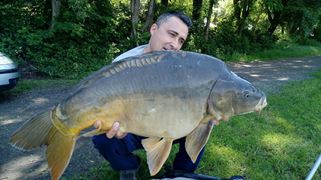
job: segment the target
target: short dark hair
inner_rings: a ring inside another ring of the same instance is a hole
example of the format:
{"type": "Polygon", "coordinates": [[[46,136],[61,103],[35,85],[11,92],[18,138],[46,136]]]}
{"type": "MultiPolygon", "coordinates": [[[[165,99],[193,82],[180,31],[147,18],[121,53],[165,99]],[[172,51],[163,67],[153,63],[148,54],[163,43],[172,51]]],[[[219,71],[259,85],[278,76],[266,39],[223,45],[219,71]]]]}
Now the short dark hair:
{"type": "Polygon", "coordinates": [[[170,11],[160,15],[157,20],[156,23],[159,26],[163,23],[167,21],[170,17],[176,17],[180,19],[188,28],[189,30],[192,26],[192,22],[190,18],[185,14],[182,12],[174,11],[170,11]]]}

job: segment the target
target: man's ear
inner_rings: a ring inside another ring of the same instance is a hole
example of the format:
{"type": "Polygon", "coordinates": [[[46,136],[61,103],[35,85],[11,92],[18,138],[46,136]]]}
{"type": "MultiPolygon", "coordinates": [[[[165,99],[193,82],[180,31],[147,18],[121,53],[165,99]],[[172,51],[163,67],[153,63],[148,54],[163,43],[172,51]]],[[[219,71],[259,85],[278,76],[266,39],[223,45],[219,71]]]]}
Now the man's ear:
{"type": "Polygon", "coordinates": [[[158,27],[156,23],[155,23],[151,25],[150,30],[150,34],[153,35],[153,33],[157,31],[158,27]]]}

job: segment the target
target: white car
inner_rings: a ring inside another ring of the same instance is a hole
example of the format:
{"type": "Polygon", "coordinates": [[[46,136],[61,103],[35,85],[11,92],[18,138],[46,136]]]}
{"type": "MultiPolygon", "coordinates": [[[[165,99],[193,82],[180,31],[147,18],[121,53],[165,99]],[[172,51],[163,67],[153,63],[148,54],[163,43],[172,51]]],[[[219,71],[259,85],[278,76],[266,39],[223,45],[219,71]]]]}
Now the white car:
{"type": "Polygon", "coordinates": [[[0,91],[7,90],[8,90],[14,87],[17,83],[19,78],[19,74],[18,69],[16,65],[13,61],[4,54],[0,52],[0,91]]]}

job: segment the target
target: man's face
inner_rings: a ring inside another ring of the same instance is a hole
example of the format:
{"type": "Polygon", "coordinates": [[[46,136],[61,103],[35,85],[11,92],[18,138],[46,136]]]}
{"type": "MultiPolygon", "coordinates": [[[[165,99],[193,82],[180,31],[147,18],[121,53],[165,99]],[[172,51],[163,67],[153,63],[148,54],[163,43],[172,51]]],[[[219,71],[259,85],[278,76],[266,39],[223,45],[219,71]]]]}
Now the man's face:
{"type": "Polygon", "coordinates": [[[178,18],[174,16],[175,17],[171,17],[165,22],[164,22],[158,26],[155,24],[153,24],[150,30],[151,36],[149,44],[150,46],[150,51],[167,50],[176,50],[174,51],[180,50],[186,39],[188,35],[188,27],[178,18]]]}

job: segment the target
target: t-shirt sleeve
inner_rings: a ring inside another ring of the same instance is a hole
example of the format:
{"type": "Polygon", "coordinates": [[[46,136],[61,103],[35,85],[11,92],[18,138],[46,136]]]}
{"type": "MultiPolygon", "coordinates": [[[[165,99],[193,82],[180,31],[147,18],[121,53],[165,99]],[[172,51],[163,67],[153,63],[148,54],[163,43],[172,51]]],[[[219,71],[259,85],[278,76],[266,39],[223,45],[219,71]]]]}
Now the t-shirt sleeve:
{"type": "Polygon", "coordinates": [[[116,57],[112,62],[116,62],[129,57],[136,56],[140,55],[144,53],[144,49],[146,46],[147,45],[142,45],[140,46],[139,46],[128,51],[116,57]]]}

